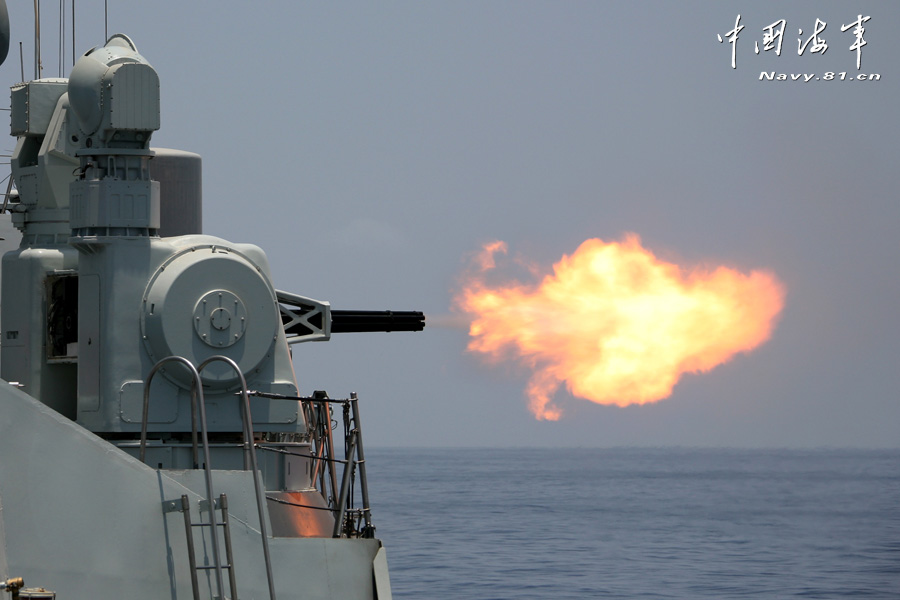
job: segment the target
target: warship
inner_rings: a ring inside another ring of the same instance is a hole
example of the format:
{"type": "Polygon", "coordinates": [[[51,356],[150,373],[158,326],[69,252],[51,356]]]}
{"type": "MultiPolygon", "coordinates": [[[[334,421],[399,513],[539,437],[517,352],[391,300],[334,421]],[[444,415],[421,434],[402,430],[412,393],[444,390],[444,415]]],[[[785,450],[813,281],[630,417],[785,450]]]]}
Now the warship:
{"type": "MultiPolygon", "coordinates": [[[[376,535],[370,510],[358,397],[331,399],[324,391],[301,397],[291,361],[291,344],[327,340],[337,332],[422,331],[425,321],[421,311],[334,311],[329,303],[276,289],[262,248],[201,234],[201,158],[194,153],[150,147],[151,135],[160,128],[159,76],[128,36],[119,33],[79,57],[67,78],[37,78],[11,86],[11,134],[16,140],[9,180],[0,210],[21,233],[21,244],[3,256],[0,303],[0,587],[15,598],[378,599],[392,598],[385,550],[376,535]]],[[[0,53],[5,60],[10,40],[6,4],[0,0],[0,53]]]]}

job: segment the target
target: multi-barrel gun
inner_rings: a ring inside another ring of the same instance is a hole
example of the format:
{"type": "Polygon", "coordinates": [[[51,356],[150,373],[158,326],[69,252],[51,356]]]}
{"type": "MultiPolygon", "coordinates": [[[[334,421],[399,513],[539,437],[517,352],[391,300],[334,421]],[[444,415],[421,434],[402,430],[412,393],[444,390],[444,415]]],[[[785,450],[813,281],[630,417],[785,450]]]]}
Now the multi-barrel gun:
{"type": "Polygon", "coordinates": [[[333,333],[421,331],[425,328],[425,315],[419,311],[394,311],[332,310],[329,303],[300,296],[277,290],[277,298],[288,343],[328,340],[333,333]]]}

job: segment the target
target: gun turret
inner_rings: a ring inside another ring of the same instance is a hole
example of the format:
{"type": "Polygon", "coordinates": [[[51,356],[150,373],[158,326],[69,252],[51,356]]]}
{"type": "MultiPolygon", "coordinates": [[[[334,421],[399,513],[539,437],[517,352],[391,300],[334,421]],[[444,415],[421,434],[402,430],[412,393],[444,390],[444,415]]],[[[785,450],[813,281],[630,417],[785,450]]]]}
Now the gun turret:
{"type": "Polygon", "coordinates": [[[310,341],[327,341],[333,333],[374,332],[421,331],[425,328],[425,315],[419,311],[384,311],[332,310],[328,302],[316,300],[281,291],[276,291],[282,322],[289,344],[310,341]]]}
{"type": "Polygon", "coordinates": [[[425,317],[423,312],[417,311],[369,311],[347,310],[331,310],[331,333],[372,332],[421,331],[425,328],[425,317]]]}

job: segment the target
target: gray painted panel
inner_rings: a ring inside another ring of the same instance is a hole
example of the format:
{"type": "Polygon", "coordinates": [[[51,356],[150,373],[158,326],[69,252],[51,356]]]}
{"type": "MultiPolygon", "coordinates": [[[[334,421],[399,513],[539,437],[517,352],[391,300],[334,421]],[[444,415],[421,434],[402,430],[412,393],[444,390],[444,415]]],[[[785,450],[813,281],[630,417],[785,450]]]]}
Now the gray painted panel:
{"type": "Polygon", "coordinates": [[[153,180],[160,181],[160,223],[159,236],[164,237],[198,234],[202,233],[202,161],[200,155],[173,149],[152,148],[156,155],[150,162],[150,173],[153,180]]]}
{"type": "Polygon", "coordinates": [[[99,411],[101,368],[100,360],[101,346],[101,289],[99,276],[81,274],[79,284],[79,343],[78,352],[79,360],[78,383],[78,413],[99,411]]]}
{"type": "MultiPolygon", "coordinates": [[[[5,537],[7,576],[24,577],[28,586],[42,586],[57,593],[60,598],[94,598],[98,590],[115,590],[115,595],[135,600],[191,597],[182,514],[162,512],[162,502],[188,494],[194,521],[199,520],[197,485],[198,472],[160,472],[147,466],[21,392],[0,381],[0,485],[0,543],[5,537]]],[[[270,540],[276,589],[280,599],[372,599],[374,592],[373,562],[381,545],[378,540],[354,540],[322,538],[274,538],[270,540]]],[[[266,581],[249,472],[213,472],[215,486],[228,494],[237,582],[241,598],[265,598],[266,581]]],[[[200,564],[209,559],[208,539],[200,532],[194,536],[200,564]]],[[[201,594],[210,594],[207,580],[201,577],[201,594]]]]}
{"type": "MultiPolygon", "coordinates": [[[[143,413],[143,406],[144,384],[143,380],[124,382],[121,387],[119,399],[120,403],[120,412],[122,420],[129,423],[141,424],[143,413]]],[[[173,423],[178,419],[180,402],[151,402],[148,411],[148,423],[173,423]]]]}

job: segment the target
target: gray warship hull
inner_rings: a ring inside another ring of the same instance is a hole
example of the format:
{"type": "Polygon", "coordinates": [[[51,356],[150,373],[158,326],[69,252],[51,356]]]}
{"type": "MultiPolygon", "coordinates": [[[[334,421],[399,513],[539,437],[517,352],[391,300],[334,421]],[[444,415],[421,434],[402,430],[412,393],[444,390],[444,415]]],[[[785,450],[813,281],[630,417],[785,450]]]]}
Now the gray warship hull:
{"type": "MultiPolygon", "coordinates": [[[[0,571],[22,577],[27,584],[55,591],[58,598],[192,598],[188,545],[182,513],[164,511],[164,502],[189,496],[194,523],[206,520],[199,508],[206,495],[201,470],[166,471],[149,467],[17,389],[5,384],[0,390],[0,571]]],[[[278,597],[317,600],[391,598],[385,551],[379,540],[320,537],[290,538],[269,538],[275,591],[278,597]]],[[[267,577],[260,545],[259,523],[250,471],[213,471],[216,492],[227,493],[235,576],[239,598],[268,598],[267,577]]],[[[212,563],[209,535],[196,534],[193,541],[198,559],[212,563]]],[[[211,598],[218,594],[212,576],[199,577],[201,598],[211,598]]]]}

